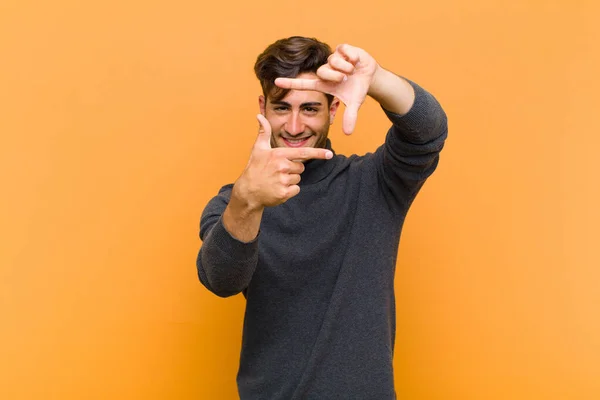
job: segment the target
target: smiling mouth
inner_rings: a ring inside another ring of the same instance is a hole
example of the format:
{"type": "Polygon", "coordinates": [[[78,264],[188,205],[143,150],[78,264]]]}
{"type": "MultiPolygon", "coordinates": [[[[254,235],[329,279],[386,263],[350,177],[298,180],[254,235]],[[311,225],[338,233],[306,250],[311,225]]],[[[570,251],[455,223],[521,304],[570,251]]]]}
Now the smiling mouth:
{"type": "Polygon", "coordinates": [[[301,147],[307,143],[311,136],[295,139],[282,138],[286,145],[290,147],[301,147]]]}

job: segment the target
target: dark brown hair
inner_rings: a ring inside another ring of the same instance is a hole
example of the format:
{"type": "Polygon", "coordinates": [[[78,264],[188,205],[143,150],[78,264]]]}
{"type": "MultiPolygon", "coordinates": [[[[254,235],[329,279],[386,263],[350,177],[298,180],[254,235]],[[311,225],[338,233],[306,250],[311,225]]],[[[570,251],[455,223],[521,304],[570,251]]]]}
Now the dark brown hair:
{"type": "MultiPolygon", "coordinates": [[[[295,78],[302,73],[311,72],[315,73],[320,66],[327,63],[329,55],[332,53],[331,48],[326,44],[314,38],[310,38],[298,36],[294,36],[287,38],[278,40],[267,47],[262,54],[258,56],[254,68],[255,73],[260,82],[265,98],[269,97],[273,101],[278,101],[285,97],[290,89],[283,89],[275,86],[274,80],[279,77],[295,78]]],[[[326,94],[329,106],[334,97],[330,95],[326,94]]]]}

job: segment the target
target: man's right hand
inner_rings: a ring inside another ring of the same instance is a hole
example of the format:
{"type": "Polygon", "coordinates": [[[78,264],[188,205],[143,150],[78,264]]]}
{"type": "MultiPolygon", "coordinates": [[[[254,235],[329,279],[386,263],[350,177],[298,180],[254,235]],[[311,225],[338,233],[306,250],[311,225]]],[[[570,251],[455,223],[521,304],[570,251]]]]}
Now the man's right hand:
{"type": "Polygon", "coordinates": [[[299,193],[300,174],[304,171],[303,161],[316,158],[323,159],[329,159],[334,155],[330,150],[319,148],[271,148],[271,126],[265,117],[259,113],[258,118],[261,126],[248,163],[244,171],[233,187],[229,203],[223,214],[223,223],[227,231],[236,238],[244,242],[249,242],[257,237],[264,208],[281,204],[299,193]]]}
{"type": "Polygon", "coordinates": [[[304,161],[311,159],[330,159],[333,155],[332,151],[321,148],[271,148],[271,127],[268,121],[261,113],[257,115],[260,124],[259,134],[253,147],[249,161],[244,171],[234,186],[235,195],[244,198],[250,210],[279,205],[283,203],[300,192],[300,175],[304,170],[304,161]]]}

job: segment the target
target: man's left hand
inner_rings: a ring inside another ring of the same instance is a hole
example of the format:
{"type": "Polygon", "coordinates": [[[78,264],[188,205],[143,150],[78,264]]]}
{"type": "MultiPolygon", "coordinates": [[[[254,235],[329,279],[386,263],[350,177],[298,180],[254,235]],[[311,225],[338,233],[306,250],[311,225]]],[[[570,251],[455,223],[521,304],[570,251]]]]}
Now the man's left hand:
{"type": "Polygon", "coordinates": [[[299,90],[315,90],[330,94],[336,97],[344,103],[346,107],[343,119],[343,132],[350,135],[354,130],[356,123],[358,111],[365,99],[374,80],[376,72],[380,69],[375,59],[362,49],[345,44],[341,44],[329,57],[327,62],[317,70],[317,79],[277,78],[274,83],[280,88],[299,90]]]}

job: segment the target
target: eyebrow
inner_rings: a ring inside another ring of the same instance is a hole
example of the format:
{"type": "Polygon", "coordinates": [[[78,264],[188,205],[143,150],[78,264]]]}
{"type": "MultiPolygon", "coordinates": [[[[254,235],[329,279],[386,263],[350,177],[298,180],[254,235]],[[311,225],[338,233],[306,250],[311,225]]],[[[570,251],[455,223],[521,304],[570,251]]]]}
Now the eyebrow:
{"type": "MultiPolygon", "coordinates": [[[[305,102],[300,105],[300,107],[313,107],[322,106],[322,103],[320,102],[305,102]]],[[[286,106],[291,108],[291,104],[287,102],[283,101],[272,101],[271,104],[276,105],[286,106]]]]}

